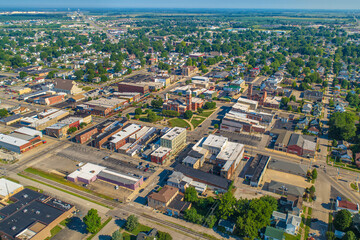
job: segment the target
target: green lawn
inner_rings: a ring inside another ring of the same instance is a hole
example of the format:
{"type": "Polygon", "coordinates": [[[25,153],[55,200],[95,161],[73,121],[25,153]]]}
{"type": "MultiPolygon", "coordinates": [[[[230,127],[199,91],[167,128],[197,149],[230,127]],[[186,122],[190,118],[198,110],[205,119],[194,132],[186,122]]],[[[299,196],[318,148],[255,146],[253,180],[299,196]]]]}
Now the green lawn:
{"type": "Polygon", "coordinates": [[[171,127],[175,127],[190,128],[190,126],[187,122],[182,119],[178,118],[175,118],[168,121],[170,123],[171,127]]]}
{"type": "Polygon", "coordinates": [[[136,236],[131,234],[127,232],[123,232],[122,234],[123,236],[123,240],[136,240],[136,236]]]}
{"type": "Polygon", "coordinates": [[[286,240],[300,240],[301,239],[301,235],[298,234],[297,236],[294,236],[290,234],[286,233],[284,233],[285,239],[286,240]]]}
{"type": "Polygon", "coordinates": [[[205,119],[206,118],[201,118],[193,117],[193,120],[192,118],[191,123],[193,126],[195,128],[201,124],[205,119]]]}
{"type": "Polygon", "coordinates": [[[37,188],[32,186],[25,186],[25,188],[27,188],[37,192],[43,193],[43,190],[37,188]]]}
{"type": "Polygon", "coordinates": [[[56,226],[52,229],[50,230],[51,236],[46,238],[45,240],[49,240],[50,239],[60,232],[62,229],[58,224],[57,226],[56,226]]]}
{"type": "Polygon", "coordinates": [[[134,229],[131,233],[136,236],[137,235],[141,232],[147,232],[151,230],[152,228],[149,227],[145,225],[143,225],[139,223],[137,228],[134,229]]]}
{"type": "Polygon", "coordinates": [[[210,116],[215,110],[209,110],[207,111],[203,111],[202,113],[198,113],[199,116],[206,117],[206,118],[210,116]]]}

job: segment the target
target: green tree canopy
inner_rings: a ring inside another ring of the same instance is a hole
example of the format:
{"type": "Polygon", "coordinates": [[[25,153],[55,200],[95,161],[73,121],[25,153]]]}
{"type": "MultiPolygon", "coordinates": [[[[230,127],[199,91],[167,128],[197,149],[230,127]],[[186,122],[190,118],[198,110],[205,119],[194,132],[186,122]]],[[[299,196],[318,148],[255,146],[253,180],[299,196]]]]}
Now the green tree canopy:
{"type": "Polygon", "coordinates": [[[356,135],[355,117],[353,113],[349,112],[345,112],[341,113],[339,112],[335,112],[331,117],[329,121],[329,137],[335,139],[340,140],[344,140],[348,141],[349,140],[356,135]]]}
{"type": "Polygon", "coordinates": [[[83,219],[84,222],[87,227],[88,228],[86,228],[89,233],[96,233],[99,229],[101,225],[101,218],[98,214],[97,210],[95,209],[90,209],[87,214],[83,219]]]}
{"type": "Polygon", "coordinates": [[[198,201],[198,194],[195,188],[190,186],[191,187],[187,187],[185,191],[184,197],[185,201],[191,202],[194,203],[198,201]]]}
{"type": "Polygon", "coordinates": [[[111,237],[111,240],[123,240],[123,238],[122,233],[118,230],[117,230],[114,232],[113,233],[111,237]]]}
{"type": "Polygon", "coordinates": [[[191,110],[187,110],[186,112],[185,110],[184,117],[185,119],[189,119],[193,116],[193,112],[191,110]]]}
{"type": "Polygon", "coordinates": [[[139,225],[138,221],[138,218],[134,215],[130,215],[127,219],[125,226],[125,229],[130,232],[132,232],[136,227],[137,229],[138,223],[139,225]]]}
{"type": "Polygon", "coordinates": [[[352,218],[351,213],[347,210],[341,210],[335,215],[334,222],[333,220],[334,225],[337,230],[345,232],[351,225],[352,223],[352,218]]]}

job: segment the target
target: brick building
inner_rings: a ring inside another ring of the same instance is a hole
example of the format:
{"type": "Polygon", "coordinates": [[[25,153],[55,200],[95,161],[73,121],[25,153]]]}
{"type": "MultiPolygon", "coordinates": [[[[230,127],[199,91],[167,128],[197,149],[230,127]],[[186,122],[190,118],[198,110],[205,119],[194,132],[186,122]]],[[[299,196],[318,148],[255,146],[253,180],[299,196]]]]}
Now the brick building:
{"type": "Polygon", "coordinates": [[[149,86],[144,84],[145,83],[140,84],[136,83],[131,83],[122,82],[118,83],[118,91],[121,92],[138,92],[142,94],[146,94],[149,93],[149,86]]]}

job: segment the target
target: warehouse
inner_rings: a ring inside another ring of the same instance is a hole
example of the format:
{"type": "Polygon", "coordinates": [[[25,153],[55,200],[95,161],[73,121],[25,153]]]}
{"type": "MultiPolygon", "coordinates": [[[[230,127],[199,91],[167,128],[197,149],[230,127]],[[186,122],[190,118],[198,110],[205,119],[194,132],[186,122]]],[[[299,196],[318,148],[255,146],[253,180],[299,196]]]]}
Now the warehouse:
{"type": "Polygon", "coordinates": [[[135,133],[139,131],[141,128],[141,126],[136,124],[132,124],[126,127],[122,130],[113,135],[111,140],[110,141],[110,149],[112,150],[116,150],[118,149],[127,143],[130,136],[135,133]]]}
{"type": "Polygon", "coordinates": [[[13,133],[9,135],[1,134],[0,132],[0,147],[17,153],[22,153],[27,151],[41,144],[42,144],[42,142],[40,136],[34,137],[21,134],[17,133],[13,133]]]}
{"type": "Polygon", "coordinates": [[[67,177],[68,180],[74,182],[82,182],[88,184],[95,181],[97,178],[97,176],[101,171],[105,169],[105,167],[104,167],[90,163],[88,163],[83,166],[70,174],[67,177]]]}
{"type": "Polygon", "coordinates": [[[12,240],[19,239],[28,239],[37,240],[46,239],[51,236],[51,230],[62,221],[71,216],[72,212],[76,209],[73,205],[37,192],[29,189],[24,189],[11,197],[13,203],[6,206],[1,209],[0,212],[2,219],[0,223],[0,238],[12,240]]]}
{"type": "Polygon", "coordinates": [[[97,178],[114,184],[134,190],[138,189],[143,182],[143,176],[140,176],[132,174],[126,174],[117,172],[110,170],[104,169],[106,170],[102,170],[98,175],[97,178]]]}

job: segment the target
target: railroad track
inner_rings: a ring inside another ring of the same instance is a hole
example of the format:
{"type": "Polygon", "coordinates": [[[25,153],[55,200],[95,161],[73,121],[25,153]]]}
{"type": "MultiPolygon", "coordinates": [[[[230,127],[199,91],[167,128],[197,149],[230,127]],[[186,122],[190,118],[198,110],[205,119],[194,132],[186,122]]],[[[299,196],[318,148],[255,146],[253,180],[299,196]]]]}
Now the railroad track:
{"type": "Polygon", "coordinates": [[[39,176],[35,174],[29,173],[26,172],[24,175],[28,176],[34,179],[49,185],[68,191],[87,198],[105,205],[112,207],[117,207],[119,204],[119,202],[114,201],[105,199],[103,198],[87,192],[71,187],[43,177],[39,176]]]}

